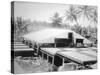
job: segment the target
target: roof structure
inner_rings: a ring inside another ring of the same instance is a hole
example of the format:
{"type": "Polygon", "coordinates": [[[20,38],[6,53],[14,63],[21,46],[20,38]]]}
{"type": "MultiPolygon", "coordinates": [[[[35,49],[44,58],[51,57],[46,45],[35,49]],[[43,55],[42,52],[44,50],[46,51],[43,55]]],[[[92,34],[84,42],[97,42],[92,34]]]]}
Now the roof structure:
{"type": "Polygon", "coordinates": [[[54,55],[59,51],[61,50],[57,48],[42,48],[40,49],[52,55],[54,55]]]}
{"type": "Polygon", "coordinates": [[[87,50],[83,51],[80,51],[80,53],[90,56],[96,58],[97,57],[97,53],[93,51],[87,50]]]}
{"type": "Polygon", "coordinates": [[[79,63],[83,64],[84,62],[88,62],[92,63],[97,61],[97,59],[86,55],[84,54],[78,53],[80,52],[72,51],[65,51],[67,52],[63,51],[65,52],[58,52],[57,54],[61,55],[70,59],[79,63]]]}
{"type": "Polygon", "coordinates": [[[75,48],[61,48],[61,51],[77,51],[79,49],[75,48]]]}
{"type": "Polygon", "coordinates": [[[19,49],[14,49],[14,51],[34,51],[34,49],[30,48],[17,48],[19,49]]]}
{"type": "Polygon", "coordinates": [[[26,49],[24,48],[29,48],[29,46],[14,46],[14,50],[15,49],[21,48],[19,49],[23,48],[26,49]]]}
{"type": "Polygon", "coordinates": [[[40,43],[54,43],[55,40],[53,39],[58,38],[68,38],[68,33],[71,32],[73,33],[74,39],[77,39],[75,38],[80,39],[84,39],[84,43],[93,43],[87,39],[83,37],[79,34],[71,30],[66,29],[54,28],[48,28],[50,29],[46,29],[35,32],[32,32],[23,36],[21,36],[28,40],[34,41],[40,43]]]}
{"type": "Polygon", "coordinates": [[[65,52],[66,53],[68,51],[73,51],[71,52],[75,51],[83,55],[84,53],[84,55],[96,58],[97,57],[97,53],[88,48],[42,48],[40,49],[52,55],[56,55],[54,54],[61,52],[65,52]]]}
{"type": "Polygon", "coordinates": [[[90,48],[61,48],[61,50],[66,51],[81,51],[79,52],[84,51],[88,51],[92,52],[92,49],[90,48]]]}
{"type": "Polygon", "coordinates": [[[12,45],[24,45],[26,44],[20,43],[15,43],[12,45]]]}
{"type": "Polygon", "coordinates": [[[22,44],[22,42],[14,42],[14,44],[22,44]]]}
{"type": "Polygon", "coordinates": [[[24,44],[13,44],[13,46],[27,46],[24,44]]]}

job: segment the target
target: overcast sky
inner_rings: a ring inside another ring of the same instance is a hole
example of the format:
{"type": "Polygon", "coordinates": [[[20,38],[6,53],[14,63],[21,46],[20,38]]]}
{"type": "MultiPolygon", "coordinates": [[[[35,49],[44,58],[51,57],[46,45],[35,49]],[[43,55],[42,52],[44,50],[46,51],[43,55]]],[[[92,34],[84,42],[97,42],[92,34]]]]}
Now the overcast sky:
{"type": "Polygon", "coordinates": [[[63,4],[65,5],[61,4],[56,4],[42,3],[37,3],[31,2],[33,3],[27,2],[15,2],[15,18],[17,16],[21,16],[26,19],[37,20],[44,21],[48,21],[50,17],[54,15],[55,12],[57,12],[61,15],[60,16],[64,15],[65,10],[68,9],[68,5],[63,4]]]}
{"type": "MultiPolygon", "coordinates": [[[[43,3],[29,2],[15,2],[14,13],[15,17],[22,17],[24,19],[30,19],[32,21],[36,20],[39,21],[45,21],[50,22],[50,17],[52,17],[53,16],[55,12],[57,12],[61,15],[59,16],[64,16],[66,9],[67,11],[70,5],[66,4],[59,4],[47,3],[43,3]]],[[[83,19],[82,16],[79,22],[80,22],[81,25],[83,23],[83,19]]],[[[90,22],[86,20],[84,24],[84,25],[88,25],[89,23],[90,22]]]]}

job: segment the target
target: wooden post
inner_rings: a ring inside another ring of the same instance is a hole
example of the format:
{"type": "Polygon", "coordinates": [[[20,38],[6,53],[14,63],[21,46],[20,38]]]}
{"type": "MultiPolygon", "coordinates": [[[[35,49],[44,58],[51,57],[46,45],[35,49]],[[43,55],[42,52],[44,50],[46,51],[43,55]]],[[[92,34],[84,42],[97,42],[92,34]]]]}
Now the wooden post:
{"type": "Polygon", "coordinates": [[[56,43],[55,41],[55,46],[54,46],[56,49],[56,43]]]}
{"type": "Polygon", "coordinates": [[[62,57],[63,61],[62,59],[63,63],[62,61],[62,66],[64,66],[64,63],[65,59],[63,58],[62,57]]]}
{"type": "Polygon", "coordinates": [[[37,48],[37,55],[38,53],[38,44],[36,44],[37,46],[36,50],[37,48]]]}
{"type": "Polygon", "coordinates": [[[49,55],[47,53],[47,60],[49,63],[49,55]]]}
{"type": "Polygon", "coordinates": [[[34,44],[35,45],[33,41],[32,43],[32,48],[34,48],[34,44]]]}
{"type": "Polygon", "coordinates": [[[42,57],[44,60],[44,53],[42,51],[42,57]]]}
{"type": "Polygon", "coordinates": [[[35,44],[37,45],[36,51],[37,49],[37,54],[38,56],[39,48],[39,44],[35,44]]]}
{"type": "Polygon", "coordinates": [[[77,63],[76,65],[76,69],[77,71],[79,67],[77,63]]]}
{"type": "Polygon", "coordinates": [[[41,58],[43,58],[43,54],[41,50],[41,58]]]}
{"type": "Polygon", "coordinates": [[[53,60],[52,58],[52,67],[54,64],[54,56],[52,56],[53,60]]]}

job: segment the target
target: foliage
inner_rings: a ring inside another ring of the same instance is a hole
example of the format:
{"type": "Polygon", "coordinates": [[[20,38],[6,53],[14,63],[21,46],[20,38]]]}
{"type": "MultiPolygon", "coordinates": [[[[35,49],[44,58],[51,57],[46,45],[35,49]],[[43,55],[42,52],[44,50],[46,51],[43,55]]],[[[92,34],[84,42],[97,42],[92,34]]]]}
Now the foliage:
{"type": "Polygon", "coordinates": [[[78,25],[75,25],[70,28],[77,33],[81,34],[82,30],[82,27],[78,25]]]}
{"type": "Polygon", "coordinates": [[[97,21],[98,17],[97,8],[94,8],[94,10],[91,16],[92,18],[91,22],[94,22],[94,24],[97,24],[98,20],[97,21]]]}
{"type": "Polygon", "coordinates": [[[75,5],[71,5],[68,10],[66,10],[64,17],[60,16],[60,14],[58,12],[54,13],[55,14],[51,17],[50,18],[52,22],[50,23],[44,21],[44,22],[39,21],[35,21],[31,22],[30,20],[23,20],[22,17],[18,17],[13,19],[12,17],[11,19],[11,23],[13,27],[14,25],[14,31],[15,35],[19,36],[20,35],[25,34],[32,31],[35,31],[46,28],[47,27],[57,27],[70,29],[76,32],[77,33],[78,33],[83,36],[87,38],[88,39],[92,40],[93,41],[97,40],[97,25],[98,19],[97,21],[98,17],[97,19],[98,14],[97,11],[97,7],[93,6],[86,6],[88,5],[81,6],[81,5],[79,6],[75,5]],[[88,18],[86,19],[90,22],[90,26],[89,24],[88,27],[85,27],[84,24],[80,25],[79,19],[80,19],[81,16],[83,20],[83,22],[83,24],[86,18],[88,18]],[[64,18],[65,18],[67,22],[69,20],[70,22],[68,25],[67,23],[63,23],[64,18]],[[71,23],[74,22],[75,22],[75,25],[71,26],[70,23],[71,23]],[[91,27],[91,22],[92,23],[93,23],[95,27],[91,27]]]}
{"type": "Polygon", "coordinates": [[[65,16],[66,20],[70,20],[71,22],[75,21],[77,25],[79,25],[77,20],[79,16],[78,14],[79,12],[72,4],[67,11],[66,9],[66,11],[65,16]]]}
{"type": "Polygon", "coordinates": [[[93,13],[93,9],[92,6],[91,6],[83,5],[85,6],[80,6],[78,7],[80,11],[81,14],[79,14],[84,16],[84,17],[83,21],[85,18],[90,19],[91,19],[91,14],[93,13]]]}
{"type": "MultiPolygon", "coordinates": [[[[97,7],[93,6],[88,6],[86,5],[82,6],[78,6],[74,5],[76,6],[71,5],[67,11],[66,9],[66,15],[65,13],[66,20],[70,20],[70,22],[76,21],[75,22],[77,23],[73,26],[70,26],[72,30],[87,38],[87,39],[91,39],[89,40],[93,41],[97,40],[97,21],[98,23],[97,18],[97,7]],[[87,27],[84,26],[84,22],[87,17],[88,22],[90,20],[90,25],[87,27]],[[77,21],[80,19],[81,16],[83,19],[83,25],[81,26],[82,25],[78,25],[81,24],[77,21]],[[94,26],[96,27],[92,27],[90,26],[92,21],[93,23],[94,21],[94,26]]],[[[69,27],[68,24],[67,27],[69,27]]]]}
{"type": "Polygon", "coordinates": [[[28,20],[23,20],[22,17],[16,17],[18,18],[14,19],[14,33],[18,35],[25,33],[27,33],[28,32],[27,27],[29,24],[30,26],[30,21],[28,20]]]}
{"type": "Polygon", "coordinates": [[[58,15],[60,14],[56,12],[53,17],[51,17],[53,27],[60,27],[62,23],[62,18],[58,15]]]}

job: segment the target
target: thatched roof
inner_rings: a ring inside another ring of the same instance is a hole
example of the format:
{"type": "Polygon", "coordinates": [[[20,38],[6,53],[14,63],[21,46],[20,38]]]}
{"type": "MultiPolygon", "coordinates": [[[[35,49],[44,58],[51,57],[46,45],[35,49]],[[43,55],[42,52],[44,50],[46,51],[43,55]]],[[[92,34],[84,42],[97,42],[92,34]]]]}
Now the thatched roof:
{"type": "Polygon", "coordinates": [[[68,38],[68,33],[71,32],[73,33],[74,39],[77,39],[75,38],[80,39],[84,39],[84,43],[93,43],[87,39],[83,37],[79,34],[71,30],[66,29],[54,28],[50,28],[42,30],[36,32],[32,32],[23,36],[21,36],[28,40],[33,41],[40,43],[54,43],[55,40],[53,39],[58,38],[68,38]]]}

